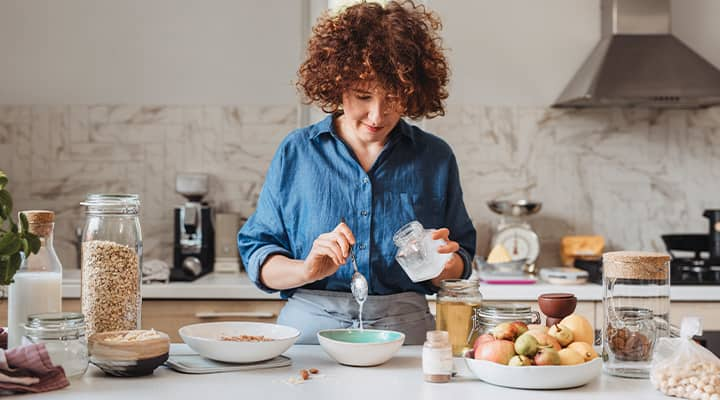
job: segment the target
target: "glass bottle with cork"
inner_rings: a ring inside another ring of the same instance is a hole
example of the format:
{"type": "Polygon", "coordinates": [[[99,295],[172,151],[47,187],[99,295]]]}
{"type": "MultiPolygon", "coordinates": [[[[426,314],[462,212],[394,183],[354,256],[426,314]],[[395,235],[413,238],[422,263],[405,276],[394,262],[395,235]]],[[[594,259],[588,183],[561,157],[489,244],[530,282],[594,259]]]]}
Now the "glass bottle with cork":
{"type": "Polygon", "coordinates": [[[472,319],[476,309],[482,304],[482,296],[479,290],[478,280],[449,279],[442,281],[440,290],[437,295],[436,312],[436,329],[448,332],[453,356],[462,356],[463,352],[472,345],[474,338],[472,332],[472,319]]]}
{"type": "Polygon", "coordinates": [[[9,288],[8,311],[8,349],[21,345],[24,332],[24,326],[28,315],[37,313],[60,312],[62,307],[62,267],[53,245],[55,215],[53,211],[41,210],[20,211],[27,219],[29,232],[34,234],[40,239],[40,247],[38,253],[29,255],[24,259],[9,288]]]}

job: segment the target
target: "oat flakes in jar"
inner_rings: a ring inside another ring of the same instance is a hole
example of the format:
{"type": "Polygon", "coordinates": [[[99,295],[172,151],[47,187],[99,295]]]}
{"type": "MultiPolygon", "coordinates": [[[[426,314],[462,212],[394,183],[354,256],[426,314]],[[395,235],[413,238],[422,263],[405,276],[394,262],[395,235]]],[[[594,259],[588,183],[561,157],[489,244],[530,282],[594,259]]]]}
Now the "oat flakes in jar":
{"type": "Polygon", "coordinates": [[[141,283],[142,239],[139,218],[139,196],[132,194],[89,194],[82,204],[86,209],[86,219],[82,235],[81,270],[81,309],[85,317],[87,337],[99,332],[140,329],[141,317],[141,283]]]}

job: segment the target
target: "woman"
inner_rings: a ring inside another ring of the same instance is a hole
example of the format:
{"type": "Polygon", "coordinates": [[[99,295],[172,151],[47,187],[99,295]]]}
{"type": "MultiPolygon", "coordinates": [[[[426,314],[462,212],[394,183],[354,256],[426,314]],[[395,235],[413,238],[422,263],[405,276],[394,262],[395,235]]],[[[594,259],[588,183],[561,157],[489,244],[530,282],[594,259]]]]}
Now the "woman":
{"type": "Polygon", "coordinates": [[[370,295],[363,308],[364,327],[404,331],[407,344],[422,344],[427,330],[435,329],[424,295],[435,293],[444,279],[467,278],[471,271],[471,257],[475,249],[476,234],[463,202],[456,161],[450,147],[439,138],[403,121],[402,117],[417,118],[444,115],[443,100],[447,98],[448,67],[438,39],[439,20],[420,5],[391,2],[384,6],[373,3],[355,4],[336,16],[324,15],[314,27],[306,59],[300,68],[298,86],[309,100],[330,114],[322,121],[288,134],[273,158],[255,212],[238,234],[238,246],[249,277],[260,288],[268,292],[279,291],[288,301],[277,322],[299,328],[302,333],[299,343],[317,343],[316,334],[319,329],[358,327],[358,305],[350,293],[350,281],[354,271],[348,256],[352,247],[358,267],[368,282],[370,295]],[[416,219],[426,228],[438,228],[432,235],[447,242],[438,252],[452,254],[439,276],[425,282],[413,283],[394,259],[396,248],[391,237],[400,227],[416,219]]]}

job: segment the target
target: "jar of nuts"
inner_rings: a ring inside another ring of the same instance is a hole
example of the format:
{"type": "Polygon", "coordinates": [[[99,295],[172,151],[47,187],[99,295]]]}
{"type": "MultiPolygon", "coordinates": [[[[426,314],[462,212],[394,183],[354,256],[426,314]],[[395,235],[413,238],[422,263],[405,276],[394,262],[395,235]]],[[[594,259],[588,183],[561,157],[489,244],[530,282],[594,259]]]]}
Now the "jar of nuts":
{"type": "Polygon", "coordinates": [[[86,207],[86,219],[82,235],[81,268],[81,309],[85,317],[87,336],[99,332],[140,329],[141,316],[141,282],[142,238],[138,214],[139,210],[139,196],[131,194],[89,194],[82,205],[86,207]]]}
{"type": "Polygon", "coordinates": [[[657,338],[669,336],[670,281],[669,266],[670,257],[663,253],[619,251],[603,254],[603,297],[604,319],[602,337],[603,368],[608,374],[626,377],[641,378],[648,378],[653,352],[653,348],[657,338]]]}

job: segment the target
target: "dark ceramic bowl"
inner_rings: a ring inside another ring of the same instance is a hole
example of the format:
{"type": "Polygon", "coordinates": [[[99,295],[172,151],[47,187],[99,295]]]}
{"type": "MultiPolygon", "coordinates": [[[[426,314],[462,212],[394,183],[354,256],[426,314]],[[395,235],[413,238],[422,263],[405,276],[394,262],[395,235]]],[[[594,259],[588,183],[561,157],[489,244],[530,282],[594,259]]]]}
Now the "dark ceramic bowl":
{"type": "Polygon", "coordinates": [[[577,304],[577,299],[572,293],[548,293],[538,296],[538,304],[541,311],[548,317],[555,319],[554,321],[561,319],[573,313],[577,304]]]}

